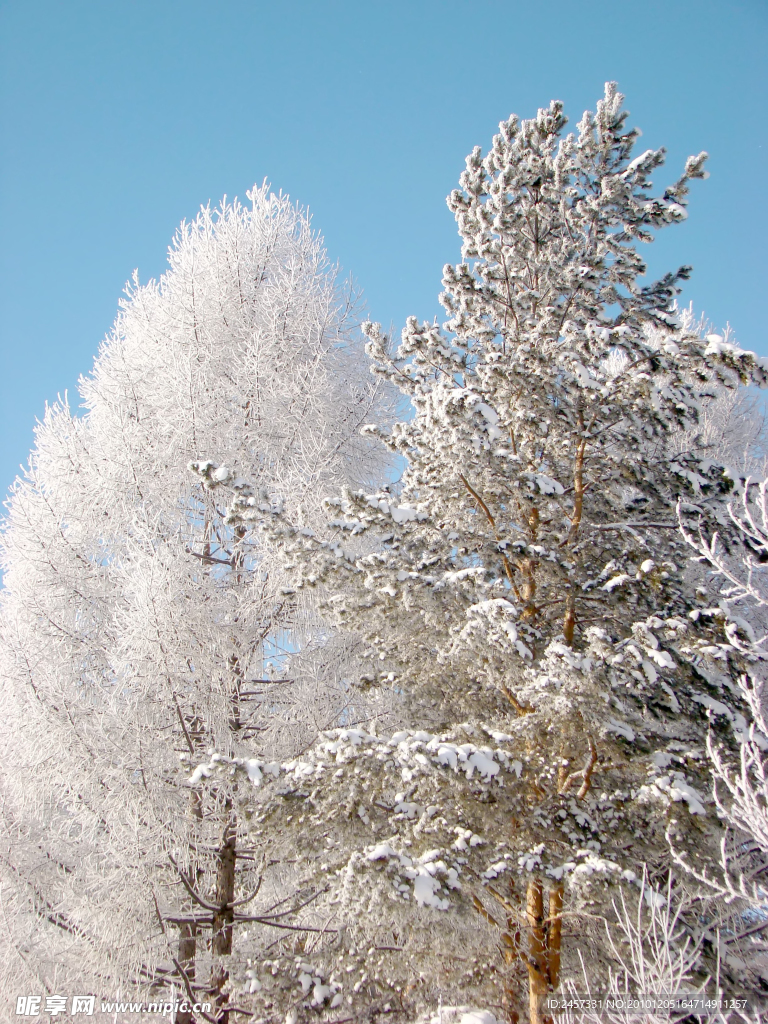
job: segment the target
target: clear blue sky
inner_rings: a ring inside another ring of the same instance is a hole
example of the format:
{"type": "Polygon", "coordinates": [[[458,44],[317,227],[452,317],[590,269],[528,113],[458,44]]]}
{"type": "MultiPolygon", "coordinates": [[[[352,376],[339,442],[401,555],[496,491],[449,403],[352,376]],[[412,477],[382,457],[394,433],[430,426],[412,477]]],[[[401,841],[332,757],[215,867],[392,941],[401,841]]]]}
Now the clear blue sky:
{"type": "Polygon", "coordinates": [[[766,67],[768,16],[767,0],[483,0],[387,0],[29,0],[0,0],[0,356],[0,490],[4,493],[30,450],[34,420],[65,389],[75,404],[77,376],[89,371],[100,341],[111,325],[124,284],[136,266],[143,281],[162,272],[168,243],[179,221],[194,216],[201,202],[239,195],[264,178],[310,208],[332,256],[362,286],[373,318],[400,327],[408,314],[431,318],[436,312],[442,265],[459,258],[455,225],[444,201],[473,145],[488,146],[499,121],[513,112],[530,117],[553,97],[562,99],[573,124],[600,97],[605,79],[617,79],[646,146],[667,145],[670,159],[658,185],[675,177],[688,154],[709,150],[711,179],[695,184],[688,222],[666,230],[647,252],[656,272],[692,262],[695,273],[683,297],[721,326],[730,320],[742,345],[766,354],[766,67]]]}

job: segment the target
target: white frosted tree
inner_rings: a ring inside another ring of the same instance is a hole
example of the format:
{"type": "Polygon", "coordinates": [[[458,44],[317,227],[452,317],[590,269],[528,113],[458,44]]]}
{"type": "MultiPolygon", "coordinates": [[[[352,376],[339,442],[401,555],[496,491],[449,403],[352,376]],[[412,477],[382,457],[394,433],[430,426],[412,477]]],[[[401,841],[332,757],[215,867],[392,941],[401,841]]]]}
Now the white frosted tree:
{"type": "Polygon", "coordinates": [[[768,481],[741,477],[728,508],[729,525],[735,528],[736,537],[707,529],[697,507],[681,504],[679,511],[682,532],[700,568],[706,573],[707,591],[712,600],[705,613],[725,621],[729,641],[744,657],[744,670],[734,682],[742,704],[736,713],[725,703],[713,700],[708,707],[713,727],[707,738],[707,751],[712,765],[714,799],[726,829],[722,840],[719,870],[704,870],[674,850],[678,864],[719,898],[719,916],[715,918],[708,937],[747,991],[759,991],[763,997],[768,984],[766,961],[768,846],[768,721],[766,717],[766,610],[768,606],[766,567],[768,560],[768,481]],[[735,749],[723,743],[715,724],[720,720],[730,721],[737,739],[735,749]]]}
{"type": "Polygon", "coordinates": [[[254,825],[281,834],[316,879],[330,885],[327,907],[341,932],[303,972],[307,1007],[320,1006],[326,989],[362,1012],[385,1008],[408,1015],[421,1002],[476,999],[516,1020],[522,1011],[541,1022],[543,998],[566,973],[579,974],[574,949],[581,947],[599,985],[613,963],[601,921],[610,914],[617,883],[640,887],[652,903],[671,884],[667,835],[694,864],[714,864],[723,830],[712,802],[705,751],[713,701],[730,709],[714,726],[723,743],[731,743],[741,700],[733,685],[743,666],[732,623],[705,614],[690,578],[676,514],[678,500],[695,503],[703,521],[728,530],[726,504],[734,483],[695,427],[718,389],[768,381],[764,362],[722,337],[704,337],[678,316],[674,300],[688,267],[644,287],[638,243],[685,218],[689,181],[704,176],[705,153],[689,159],[682,177],[657,195],[650,179],[663,163],[663,150],[632,154],[638,131],[628,128],[620,94],[610,83],[594,115],[586,112],[575,135],[564,135],[562,104],[554,103],[531,121],[504,121],[487,156],[476,148],[450,201],[462,238],[462,262],[444,270],[445,325],[408,321],[396,353],[377,324],[365,326],[375,370],[412,400],[413,417],[393,428],[367,427],[408,464],[399,488],[346,491],[330,504],[335,519],[313,535],[287,514],[266,514],[231,494],[229,520],[239,525],[258,523],[283,550],[299,589],[317,592],[325,613],[361,640],[368,665],[360,684],[400,699],[401,729],[387,737],[372,729],[331,731],[261,791],[254,825]],[[287,815],[287,793],[304,800],[302,816],[287,815]]]}
{"type": "Polygon", "coordinates": [[[22,978],[33,991],[187,995],[214,1005],[209,1019],[228,1020],[228,978],[243,920],[261,916],[274,933],[299,927],[295,909],[313,893],[294,892],[289,874],[269,853],[269,840],[245,841],[242,801],[267,764],[305,746],[326,726],[367,717],[371,704],[346,685],[356,646],[323,623],[303,595],[296,597],[268,542],[256,532],[226,524],[219,495],[224,484],[261,509],[281,507],[308,527],[318,524],[322,497],[345,481],[358,486],[385,465],[359,428],[384,402],[363,354],[353,294],[341,287],[305,212],[263,187],[250,192],[251,207],[225,203],[181,227],[169,252],[170,267],[158,283],[132,286],[90,375],[79,384],[85,412],[75,416],[64,401],[47,410],[27,472],[12,491],[2,537],[2,683],[6,722],[2,750],[2,886],[5,992],[15,992],[22,978]],[[234,768],[203,793],[190,782],[195,763],[215,748],[234,768]]]}

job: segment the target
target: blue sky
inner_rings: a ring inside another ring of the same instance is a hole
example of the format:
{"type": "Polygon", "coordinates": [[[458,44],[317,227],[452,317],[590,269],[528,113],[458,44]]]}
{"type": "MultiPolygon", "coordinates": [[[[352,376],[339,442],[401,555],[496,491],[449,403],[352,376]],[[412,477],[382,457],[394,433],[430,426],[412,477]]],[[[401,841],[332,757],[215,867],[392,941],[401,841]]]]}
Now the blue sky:
{"type": "Polygon", "coordinates": [[[742,346],[766,353],[766,72],[768,8],[764,0],[537,0],[462,0],[314,0],[0,0],[0,354],[0,488],[4,493],[29,452],[35,418],[65,389],[75,405],[77,376],[89,372],[100,341],[111,326],[123,286],[136,266],[143,281],[162,272],[167,246],[179,221],[193,217],[201,203],[239,195],[264,178],[310,209],[332,255],[363,289],[372,318],[400,327],[408,314],[430,319],[437,312],[442,264],[458,259],[458,237],[445,201],[475,143],[487,148],[499,121],[514,112],[527,117],[554,98],[562,99],[573,124],[601,96],[604,80],[617,79],[635,123],[643,129],[643,147],[666,145],[670,157],[657,185],[675,178],[688,154],[709,150],[711,179],[694,185],[688,222],[665,231],[646,252],[652,271],[693,263],[695,273],[682,298],[721,326],[730,321],[742,346]]]}

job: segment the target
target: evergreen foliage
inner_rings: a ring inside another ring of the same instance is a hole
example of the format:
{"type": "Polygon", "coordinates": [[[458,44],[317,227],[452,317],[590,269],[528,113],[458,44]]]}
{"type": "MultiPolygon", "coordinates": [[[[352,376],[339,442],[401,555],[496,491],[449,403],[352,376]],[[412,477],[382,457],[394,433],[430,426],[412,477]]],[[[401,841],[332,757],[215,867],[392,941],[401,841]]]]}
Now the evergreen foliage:
{"type": "Polygon", "coordinates": [[[530,121],[504,121],[486,157],[476,148],[450,201],[462,239],[462,263],[444,268],[444,326],[409,320],[395,355],[377,324],[365,325],[375,370],[412,399],[414,417],[391,428],[366,427],[408,462],[400,487],[374,493],[348,490],[328,503],[334,516],[327,530],[313,535],[277,515],[271,523],[236,496],[228,514],[235,523],[259,522],[299,568],[296,585],[318,590],[324,611],[366,641],[369,685],[390,688],[402,698],[400,729],[387,739],[336,732],[318,745],[299,771],[325,779],[311,798],[313,824],[356,807],[353,832],[334,856],[339,901],[350,908],[360,899],[354,924],[366,934],[412,934],[387,968],[403,989],[413,972],[410,950],[429,967],[420,976],[441,977],[446,997],[522,1010],[518,975],[527,973],[531,1019],[539,1020],[541,997],[559,983],[561,955],[575,971],[573,934],[592,946],[594,978],[605,977],[611,954],[589,921],[609,914],[617,882],[645,884],[646,899],[661,899],[670,878],[669,837],[696,864],[716,862],[722,830],[712,802],[705,748],[711,727],[727,742],[747,727],[735,683],[743,665],[738,622],[723,623],[723,610],[701,607],[676,519],[680,501],[728,533],[727,498],[737,481],[713,456],[694,426],[719,389],[767,381],[765,363],[717,335],[702,336],[676,309],[675,298],[688,266],[646,287],[637,243],[685,217],[689,181],[704,176],[705,153],[689,159],[682,177],[657,196],[649,176],[663,164],[663,150],[632,155],[638,132],[627,128],[623,99],[610,83],[595,115],[585,114],[575,135],[563,135],[565,119],[557,102],[530,121]],[[466,977],[459,963],[470,951],[481,963],[489,945],[478,916],[499,926],[505,968],[466,977]],[[414,925],[412,902],[433,908],[434,925],[414,925]],[[331,756],[357,767],[330,773],[331,756]],[[691,434],[690,447],[680,450],[680,433],[691,434]],[[728,709],[714,723],[712,707],[728,709]]]}

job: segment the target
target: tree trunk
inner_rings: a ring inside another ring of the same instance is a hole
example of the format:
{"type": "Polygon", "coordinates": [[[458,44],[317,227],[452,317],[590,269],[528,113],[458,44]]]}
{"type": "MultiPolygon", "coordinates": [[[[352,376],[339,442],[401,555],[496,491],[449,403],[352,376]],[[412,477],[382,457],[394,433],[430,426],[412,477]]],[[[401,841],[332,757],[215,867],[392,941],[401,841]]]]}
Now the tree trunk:
{"type": "Polygon", "coordinates": [[[562,883],[550,889],[549,896],[549,917],[547,930],[548,978],[550,989],[553,990],[557,988],[559,980],[561,953],[562,914],[563,904],[563,887],[562,883]]]}
{"type": "MultiPolygon", "coordinates": [[[[185,973],[191,985],[195,978],[195,965],[197,938],[197,929],[195,924],[180,924],[178,951],[178,961],[185,973]]],[[[191,1010],[177,1012],[175,1019],[175,1024],[193,1024],[194,1019],[191,1010]]],[[[184,987],[181,996],[188,1001],[188,995],[184,987]]]]}
{"type": "Polygon", "coordinates": [[[543,905],[543,886],[540,879],[534,878],[528,882],[526,901],[526,917],[529,930],[528,955],[527,964],[529,979],[529,1011],[531,1024],[544,1024],[544,1018],[541,1011],[541,1002],[547,991],[548,985],[548,972],[546,940],[543,905]]]}
{"type": "Polygon", "coordinates": [[[218,958],[232,954],[234,908],[236,853],[236,820],[233,814],[224,829],[221,846],[218,855],[218,867],[215,900],[218,909],[213,914],[211,949],[213,958],[210,989],[214,1002],[217,1021],[221,1024],[228,1024],[229,1012],[221,1009],[229,998],[222,990],[230,974],[223,964],[217,963],[218,958]]]}
{"type": "Polygon", "coordinates": [[[552,1016],[543,1012],[542,1003],[546,995],[558,986],[560,969],[563,897],[563,884],[550,888],[548,896],[548,918],[544,918],[544,892],[541,880],[534,878],[528,884],[526,899],[526,916],[529,932],[527,967],[529,978],[529,1012],[531,1024],[551,1024],[552,1016]]]}

